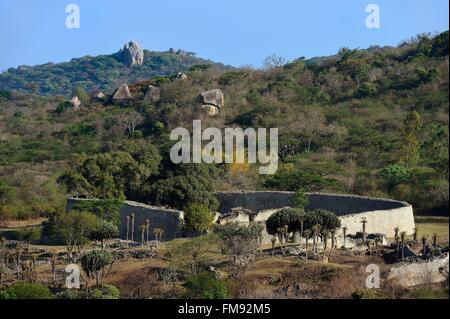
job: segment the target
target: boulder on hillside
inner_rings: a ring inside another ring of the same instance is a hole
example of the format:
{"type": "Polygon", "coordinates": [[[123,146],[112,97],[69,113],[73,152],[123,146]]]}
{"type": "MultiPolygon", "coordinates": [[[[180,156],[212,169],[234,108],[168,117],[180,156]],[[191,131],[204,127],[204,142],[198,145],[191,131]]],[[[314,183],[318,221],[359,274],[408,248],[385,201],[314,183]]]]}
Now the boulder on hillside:
{"type": "Polygon", "coordinates": [[[76,112],[77,111],[80,109],[81,103],[81,102],[77,96],[74,96],[70,101],[70,103],[76,112]]]}
{"type": "Polygon", "coordinates": [[[188,78],[189,77],[185,74],[181,72],[178,72],[176,76],[173,78],[176,80],[184,80],[188,78]]]}
{"type": "Polygon", "coordinates": [[[127,43],[126,43],[122,50],[118,51],[121,56],[121,58],[122,62],[129,66],[138,65],[142,65],[144,61],[144,51],[140,45],[136,42],[135,41],[131,41],[127,43]]]}
{"type": "Polygon", "coordinates": [[[222,109],[224,106],[224,96],[221,90],[219,89],[212,89],[214,90],[205,91],[201,93],[202,101],[204,104],[216,106],[218,109],[222,109]]]}
{"type": "Polygon", "coordinates": [[[95,94],[95,98],[99,100],[103,100],[107,97],[106,96],[103,92],[97,92],[99,93],[95,94]]]}
{"type": "Polygon", "coordinates": [[[218,114],[219,113],[219,109],[216,107],[212,105],[202,105],[201,108],[201,110],[207,114],[209,116],[214,116],[218,114]]]}
{"type": "Polygon", "coordinates": [[[160,90],[159,88],[152,85],[149,85],[145,94],[144,99],[145,99],[149,101],[154,102],[158,101],[160,98],[160,90]]]}
{"type": "Polygon", "coordinates": [[[127,84],[124,84],[118,88],[115,92],[113,96],[113,100],[120,100],[131,99],[131,94],[129,88],[127,84]]]}

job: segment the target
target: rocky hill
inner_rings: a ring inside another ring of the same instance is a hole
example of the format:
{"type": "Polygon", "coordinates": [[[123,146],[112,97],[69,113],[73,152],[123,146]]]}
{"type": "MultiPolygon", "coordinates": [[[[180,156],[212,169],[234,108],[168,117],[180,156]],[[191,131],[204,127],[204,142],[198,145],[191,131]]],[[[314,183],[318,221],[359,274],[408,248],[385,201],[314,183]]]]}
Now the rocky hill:
{"type": "MultiPolygon", "coordinates": [[[[90,197],[109,198],[125,197],[132,200],[181,208],[189,202],[202,202],[214,209],[217,202],[211,193],[216,190],[298,190],[353,194],[396,199],[412,203],[416,213],[448,214],[449,184],[449,132],[449,62],[448,31],[434,37],[421,35],[396,47],[366,50],[341,49],[337,54],[330,57],[306,61],[301,58],[285,65],[259,70],[248,68],[224,70],[217,64],[207,65],[187,52],[173,50],[163,53],[144,52],[134,43],[129,43],[116,55],[81,59],[65,64],[16,70],[59,88],[66,96],[56,96],[0,90],[0,219],[38,217],[62,207],[67,194],[83,194],[90,197]],[[191,128],[193,119],[202,119],[202,127],[226,128],[232,126],[262,128],[279,128],[279,168],[275,175],[259,176],[259,165],[233,164],[211,165],[174,165],[170,160],[170,132],[177,127],[191,128]],[[152,76],[142,70],[152,70],[154,62],[170,71],[181,70],[180,63],[190,70],[175,73],[171,76],[152,76]],[[107,88],[102,93],[90,95],[80,89],[71,95],[74,84],[82,85],[88,92],[107,88]],[[91,82],[68,81],[72,77],[77,78],[79,72],[91,82]],[[34,72],[48,70],[48,77],[40,77],[34,72]],[[89,75],[81,66],[84,62],[93,73],[89,75]],[[66,84],[52,80],[53,77],[67,80],[66,84]]],[[[8,71],[2,78],[15,78],[8,71]]],[[[18,77],[27,83],[26,76],[18,77]]]]}
{"type": "Polygon", "coordinates": [[[13,90],[31,92],[46,95],[59,95],[70,96],[75,88],[80,87],[89,92],[102,91],[109,92],[123,83],[135,82],[158,76],[170,75],[179,72],[185,72],[195,65],[211,64],[217,68],[223,70],[229,68],[221,64],[197,57],[193,53],[182,50],[171,49],[164,52],[156,52],[145,50],[135,41],[130,41],[118,52],[110,55],[88,56],[73,59],[69,62],[55,64],[51,63],[35,66],[28,66],[24,65],[17,68],[11,68],[0,74],[0,91],[9,91],[13,90]]]}

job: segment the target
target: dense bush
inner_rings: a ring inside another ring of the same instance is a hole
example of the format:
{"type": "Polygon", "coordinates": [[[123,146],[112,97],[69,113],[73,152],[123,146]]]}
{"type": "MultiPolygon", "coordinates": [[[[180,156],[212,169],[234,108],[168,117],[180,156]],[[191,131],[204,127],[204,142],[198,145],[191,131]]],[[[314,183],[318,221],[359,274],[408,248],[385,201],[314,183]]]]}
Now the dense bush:
{"type": "Polygon", "coordinates": [[[11,286],[4,291],[0,293],[0,299],[52,299],[52,293],[47,287],[37,283],[31,283],[19,282],[11,286]]]}
{"type": "Polygon", "coordinates": [[[186,298],[195,299],[224,299],[228,298],[228,291],[225,283],[222,281],[216,278],[214,273],[210,272],[203,272],[198,275],[189,277],[186,281],[184,285],[187,291],[186,294],[186,298]]]}

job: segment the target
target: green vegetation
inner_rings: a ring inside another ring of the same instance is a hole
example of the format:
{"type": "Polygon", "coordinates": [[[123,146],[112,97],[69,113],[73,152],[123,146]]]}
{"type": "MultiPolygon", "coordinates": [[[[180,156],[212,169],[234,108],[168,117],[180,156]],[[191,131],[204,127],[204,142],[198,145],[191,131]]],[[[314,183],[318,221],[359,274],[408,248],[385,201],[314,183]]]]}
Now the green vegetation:
{"type": "MultiPolygon", "coordinates": [[[[121,62],[116,54],[93,57],[89,56],[73,59],[69,62],[56,64],[50,63],[32,67],[24,66],[17,68],[11,68],[0,74],[0,91],[22,90],[35,93],[50,95],[77,95],[82,102],[86,93],[98,90],[109,92],[121,85],[126,78],[130,83],[148,79],[150,77],[169,75],[180,71],[185,72],[192,68],[201,70],[206,69],[206,65],[212,65],[220,69],[226,69],[224,65],[217,63],[213,63],[204,59],[198,58],[191,54],[185,55],[178,55],[167,52],[153,52],[145,50],[144,55],[145,56],[143,65],[129,67],[121,62]]],[[[0,96],[8,97],[6,92],[0,96]]]]}
{"type": "Polygon", "coordinates": [[[197,299],[197,298],[204,299],[227,299],[228,295],[227,289],[225,283],[215,277],[214,273],[208,272],[202,272],[197,276],[193,276],[187,279],[185,283],[185,287],[187,288],[187,294],[186,298],[197,299]]]}
{"type": "MultiPolygon", "coordinates": [[[[161,73],[143,72],[150,66],[180,66],[181,60],[196,58],[165,53],[159,56],[148,53],[143,67],[132,67],[133,74],[112,56],[76,59],[69,63],[11,70],[0,76],[0,135],[7,137],[0,141],[0,219],[29,219],[42,216],[49,217],[63,210],[67,194],[110,200],[127,199],[182,209],[191,203],[206,205],[213,212],[219,205],[212,193],[217,190],[250,189],[319,191],[393,198],[410,202],[418,213],[448,214],[448,144],[448,31],[434,37],[420,35],[395,47],[372,47],[366,50],[341,49],[336,56],[309,60],[299,59],[283,65],[276,63],[264,71],[246,68],[229,70],[192,61],[187,68],[188,79],[172,81],[166,68],[161,67],[161,73]],[[173,164],[168,158],[173,142],[168,135],[174,127],[191,127],[192,119],[198,117],[198,94],[207,88],[220,88],[225,96],[225,106],[218,117],[202,117],[202,126],[224,128],[232,125],[279,128],[279,169],[274,176],[260,176],[256,165],[237,165],[173,164]],[[137,97],[127,102],[100,101],[86,98],[85,92],[116,87],[111,78],[129,81],[146,80],[129,86],[137,97]],[[48,94],[76,92],[84,100],[80,111],[74,111],[64,97],[18,92],[14,88],[48,94]],[[142,98],[142,92],[150,82],[160,87],[161,99],[154,102],[142,98]],[[61,81],[53,81],[54,70],[60,77],[69,77],[61,81]],[[25,83],[39,82],[36,87],[29,89],[25,83]],[[94,64],[96,72],[89,71],[94,64]]],[[[106,220],[116,222],[94,207],[79,209],[93,213],[106,220]]],[[[306,205],[299,201],[297,208],[306,205]]]]}
{"type": "Polygon", "coordinates": [[[204,234],[204,233],[212,228],[214,219],[214,213],[205,205],[192,203],[185,207],[184,212],[184,227],[187,232],[192,233],[204,234]]]}
{"type": "Polygon", "coordinates": [[[15,284],[3,291],[0,291],[0,299],[52,299],[52,294],[48,287],[41,284],[35,283],[30,283],[20,282],[15,284]]]}

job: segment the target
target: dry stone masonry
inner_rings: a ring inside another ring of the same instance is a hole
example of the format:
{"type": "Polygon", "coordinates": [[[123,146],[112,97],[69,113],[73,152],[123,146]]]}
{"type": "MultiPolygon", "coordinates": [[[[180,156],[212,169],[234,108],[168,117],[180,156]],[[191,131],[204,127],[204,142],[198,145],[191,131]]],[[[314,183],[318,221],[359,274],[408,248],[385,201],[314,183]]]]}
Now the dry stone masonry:
{"type": "MultiPolygon", "coordinates": [[[[390,238],[394,237],[394,228],[398,227],[409,235],[413,233],[415,226],[412,205],[399,201],[350,195],[346,195],[315,193],[309,193],[309,209],[323,208],[334,212],[341,218],[342,227],[347,227],[347,234],[352,235],[361,232],[361,221],[364,217],[367,221],[366,232],[390,238]]],[[[217,192],[216,196],[221,204],[216,215],[217,223],[224,223],[232,221],[237,221],[243,223],[248,223],[252,221],[264,223],[271,215],[283,208],[291,206],[290,199],[293,194],[292,192],[284,192],[234,191],[229,192],[217,192]]],[[[121,210],[121,237],[125,239],[126,231],[126,217],[132,213],[136,215],[135,228],[149,219],[152,228],[164,228],[163,240],[169,240],[182,235],[180,226],[183,220],[183,212],[178,210],[152,206],[130,201],[126,201],[124,206],[121,210]]],[[[68,199],[68,210],[78,201],[83,199],[68,199]]],[[[265,243],[270,243],[270,237],[265,231],[263,237],[265,243]]],[[[342,238],[342,230],[337,236],[342,238]]]]}

